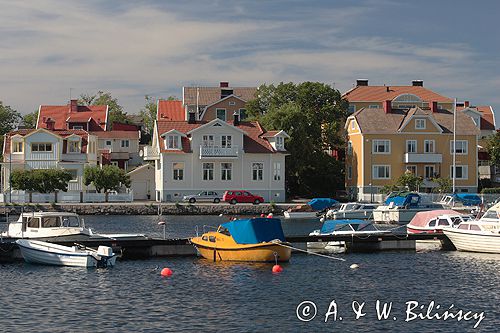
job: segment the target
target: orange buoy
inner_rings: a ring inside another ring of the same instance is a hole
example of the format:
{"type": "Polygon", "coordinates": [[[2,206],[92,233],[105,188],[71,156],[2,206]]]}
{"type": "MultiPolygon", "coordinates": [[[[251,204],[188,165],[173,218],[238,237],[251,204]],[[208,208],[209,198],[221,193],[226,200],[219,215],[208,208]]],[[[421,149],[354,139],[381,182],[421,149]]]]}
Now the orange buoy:
{"type": "Polygon", "coordinates": [[[173,273],[173,271],[169,268],[163,268],[161,271],[161,276],[166,277],[170,277],[173,273]]]}
{"type": "Polygon", "coordinates": [[[284,270],[283,269],[280,265],[277,264],[273,266],[272,271],[274,273],[280,273],[284,270]]]}

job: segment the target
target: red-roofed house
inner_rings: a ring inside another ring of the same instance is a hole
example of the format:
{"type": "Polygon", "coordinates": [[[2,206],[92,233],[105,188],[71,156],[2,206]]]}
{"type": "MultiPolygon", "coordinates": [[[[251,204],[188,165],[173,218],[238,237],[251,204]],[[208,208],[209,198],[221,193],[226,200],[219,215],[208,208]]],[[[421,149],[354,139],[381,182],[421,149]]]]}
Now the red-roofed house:
{"type": "Polygon", "coordinates": [[[109,165],[107,164],[115,165],[125,170],[142,164],[143,160],[139,155],[139,151],[140,131],[118,130],[114,129],[111,131],[103,131],[89,132],[98,138],[98,162],[102,165],[109,165]]]}
{"type": "Polygon", "coordinates": [[[51,130],[66,130],[70,129],[92,131],[104,131],[108,130],[108,106],[104,105],[88,106],[82,106],[77,104],[77,100],[71,100],[68,105],[60,106],[54,106],[42,105],[39,107],[39,111],[36,128],[43,128],[51,130]]]}

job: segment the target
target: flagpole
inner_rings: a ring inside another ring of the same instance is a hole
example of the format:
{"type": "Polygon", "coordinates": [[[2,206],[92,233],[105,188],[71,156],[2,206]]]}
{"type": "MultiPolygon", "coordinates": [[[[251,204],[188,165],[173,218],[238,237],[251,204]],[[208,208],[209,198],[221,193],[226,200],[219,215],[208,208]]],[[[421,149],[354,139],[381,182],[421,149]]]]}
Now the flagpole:
{"type": "Polygon", "coordinates": [[[456,115],[457,111],[456,108],[457,100],[455,97],[454,102],[454,107],[453,112],[454,110],[453,127],[453,146],[452,144],[453,150],[453,157],[452,176],[453,174],[452,183],[452,192],[455,193],[456,189],[456,115]]]}

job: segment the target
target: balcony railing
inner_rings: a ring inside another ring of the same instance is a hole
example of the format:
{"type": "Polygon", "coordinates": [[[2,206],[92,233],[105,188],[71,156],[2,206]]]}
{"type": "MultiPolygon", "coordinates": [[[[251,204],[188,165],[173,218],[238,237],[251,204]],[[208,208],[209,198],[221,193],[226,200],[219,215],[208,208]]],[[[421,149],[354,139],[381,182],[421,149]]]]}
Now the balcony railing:
{"type": "Polygon", "coordinates": [[[238,156],[238,146],[227,147],[209,146],[205,146],[201,145],[200,148],[200,159],[202,158],[213,157],[224,157],[237,158],[238,156]]]}
{"type": "Polygon", "coordinates": [[[426,153],[422,154],[414,153],[405,153],[404,156],[404,163],[442,163],[442,154],[432,153],[426,153]]]}
{"type": "Polygon", "coordinates": [[[150,146],[144,146],[142,151],[143,153],[142,157],[143,157],[144,160],[154,160],[159,159],[159,152],[157,148],[150,146]]]}

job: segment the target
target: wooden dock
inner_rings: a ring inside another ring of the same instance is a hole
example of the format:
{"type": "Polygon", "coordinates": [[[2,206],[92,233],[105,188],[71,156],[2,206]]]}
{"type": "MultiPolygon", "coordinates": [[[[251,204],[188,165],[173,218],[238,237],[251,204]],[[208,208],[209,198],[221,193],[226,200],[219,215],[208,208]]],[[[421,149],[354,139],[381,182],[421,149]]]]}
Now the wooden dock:
{"type": "MultiPolygon", "coordinates": [[[[317,242],[340,241],[345,242],[347,252],[370,252],[408,250],[416,250],[416,240],[439,240],[443,245],[443,249],[453,251],[454,247],[444,234],[393,234],[379,235],[373,234],[361,237],[348,235],[314,236],[289,236],[285,239],[294,246],[303,249],[307,248],[307,242],[317,242]]],[[[97,239],[79,240],[78,243],[89,247],[97,248],[100,245],[109,246],[113,248],[115,252],[121,253],[121,259],[144,259],[154,257],[185,256],[196,256],[196,251],[194,247],[187,238],[171,239],[143,238],[141,239],[125,239],[121,240],[107,239],[97,239]]],[[[13,240],[4,240],[0,242],[0,262],[16,261],[22,259],[19,249],[13,240]]],[[[55,243],[67,246],[75,245],[73,241],[55,241],[55,243]]]]}

